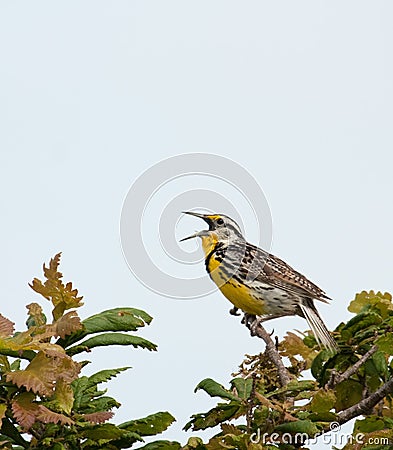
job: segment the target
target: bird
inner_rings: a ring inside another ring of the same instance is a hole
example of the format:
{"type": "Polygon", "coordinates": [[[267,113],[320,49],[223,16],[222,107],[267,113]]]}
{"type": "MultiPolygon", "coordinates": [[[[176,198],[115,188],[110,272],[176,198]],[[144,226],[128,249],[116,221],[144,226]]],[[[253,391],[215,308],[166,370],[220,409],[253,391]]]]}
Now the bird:
{"type": "Polygon", "coordinates": [[[329,352],[334,353],[338,352],[338,347],[315,307],[314,300],[329,303],[330,299],[325,292],[281,259],[246,241],[238,224],[229,216],[222,214],[204,214],[191,211],[187,211],[183,213],[205,220],[209,229],[200,231],[180,240],[184,241],[195,238],[200,238],[205,257],[205,267],[212,281],[217,285],[221,292],[233,305],[230,313],[238,316],[238,309],[242,310],[245,314],[246,323],[257,316],[260,322],[285,316],[299,316],[305,319],[312,331],[319,346],[326,348],[329,352]]]}

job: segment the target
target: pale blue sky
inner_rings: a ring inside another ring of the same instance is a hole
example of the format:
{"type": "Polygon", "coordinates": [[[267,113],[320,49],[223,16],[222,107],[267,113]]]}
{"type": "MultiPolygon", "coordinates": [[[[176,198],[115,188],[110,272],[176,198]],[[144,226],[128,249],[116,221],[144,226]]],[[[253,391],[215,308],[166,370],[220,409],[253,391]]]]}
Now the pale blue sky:
{"type": "MultiPolygon", "coordinates": [[[[190,152],[216,153],[238,162],[256,178],[265,193],[273,216],[273,252],[315,281],[334,299],[332,305],[319,308],[330,328],[349,317],[345,307],[359,289],[392,290],[392,188],[393,58],[392,3],[387,1],[299,2],[231,1],[103,2],[98,0],[81,2],[0,2],[0,184],[2,203],[0,271],[1,312],[22,327],[25,320],[25,304],[39,299],[26,285],[35,276],[41,276],[41,264],[60,250],[64,252],[62,266],[66,279],[72,279],[85,297],[86,306],[79,313],[84,317],[110,307],[125,305],[143,308],[155,317],[152,326],[140,333],[160,345],[156,354],[121,347],[93,351],[88,371],[127,365],[134,367],[114,381],[109,391],[124,404],[115,416],[117,422],[167,409],[179,420],[163,437],[185,442],[189,435],[179,431],[192,413],[206,410],[215,403],[193,389],[202,378],[211,377],[225,384],[245,353],[259,352],[263,343],[248,336],[247,330],[228,314],[229,304],[216,292],[200,300],[171,300],[150,292],[132,276],[123,257],[119,237],[119,222],[122,202],[131,184],[141,173],[163,158],[190,152]]],[[[285,318],[268,325],[278,332],[306,327],[301,318],[285,318]]],[[[200,225],[189,222],[190,233],[200,225]]],[[[181,184],[167,195],[175,197],[181,184]]]]}

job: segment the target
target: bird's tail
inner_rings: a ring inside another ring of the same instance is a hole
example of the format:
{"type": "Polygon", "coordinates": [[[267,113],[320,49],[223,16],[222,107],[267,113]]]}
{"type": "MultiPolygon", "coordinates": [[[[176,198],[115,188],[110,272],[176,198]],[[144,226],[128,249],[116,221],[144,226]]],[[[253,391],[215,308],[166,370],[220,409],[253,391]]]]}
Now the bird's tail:
{"type": "Polygon", "coordinates": [[[300,303],[301,310],[311,329],[319,345],[324,347],[332,353],[337,353],[339,350],[338,345],[332,337],[320,316],[311,300],[300,303]]]}

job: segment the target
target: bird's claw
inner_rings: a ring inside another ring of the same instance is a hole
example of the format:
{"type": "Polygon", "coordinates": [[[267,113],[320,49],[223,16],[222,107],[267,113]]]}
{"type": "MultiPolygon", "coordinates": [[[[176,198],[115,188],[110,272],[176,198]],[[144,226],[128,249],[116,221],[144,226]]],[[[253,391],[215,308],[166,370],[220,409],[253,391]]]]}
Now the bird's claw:
{"type": "Polygon", "coordinates": [[[244,324],[251,330],[252,323],[253,324],[256,320],[256,316],[252,314],[245,313],[242,319],[241,323],[244,324]]]}
{"type": "Polygon", "coordinates": [[[238,308],[234,306],[234,307],[229,310],[229,313],[232,315],[236,316],[240,316],[240,313],[238,312],[239,308],[238,308]]]}

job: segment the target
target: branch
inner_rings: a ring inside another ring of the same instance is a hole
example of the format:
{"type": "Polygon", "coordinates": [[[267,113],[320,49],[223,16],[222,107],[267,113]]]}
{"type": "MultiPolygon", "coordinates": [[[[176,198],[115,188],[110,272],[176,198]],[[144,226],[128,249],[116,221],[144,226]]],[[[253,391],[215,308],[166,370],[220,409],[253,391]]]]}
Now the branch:
{"type": "Polygon", "coordinates": [[[250,324],[246,319],[245,323],[250,330],[252,336],[256,336],[260,338],[265,341],[266,347],[265,352],[272,362],[276,367],[278,372],[278,376],[282,387],[286,386],[290,381],[290,376],[288,370],[283,363],[282,360],[270,335],[264,328],[261,324],[262,320],[258,317],[250,324]]]}
{"type": "Polygon", "coordinates": [[[385,397],[389,393],[393,392],[393,378],[390,379],[376,391],[369,396],[358,403],[350,407],[343,411],[338,414],[338,423],[342,424],[358,416],[366,413],[385,397]]]}
{"type": "Polygon", "coordinates": [[[329,380],[326,387],[331,389],[335,387],[335,386],[343,381],[348,379],[359,370],[359,369],[379,348],[375,345],[369,349],[361,358],[344,372],[340,374],[333,371],[329,380]]]}

